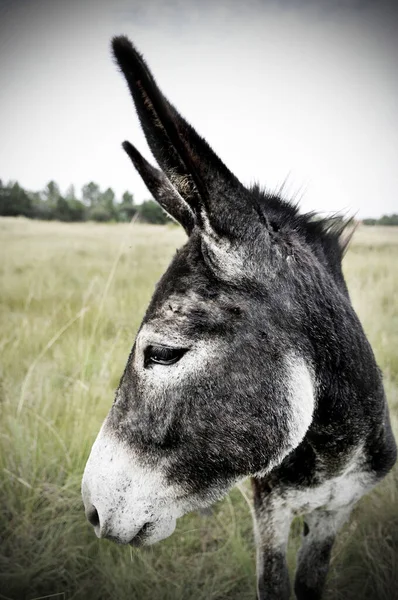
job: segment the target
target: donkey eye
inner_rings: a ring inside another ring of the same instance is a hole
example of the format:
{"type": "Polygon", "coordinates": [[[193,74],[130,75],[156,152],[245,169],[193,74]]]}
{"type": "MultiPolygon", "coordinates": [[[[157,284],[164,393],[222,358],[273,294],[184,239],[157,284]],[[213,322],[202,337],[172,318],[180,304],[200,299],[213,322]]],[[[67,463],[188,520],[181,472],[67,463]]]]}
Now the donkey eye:
{"type": "Polygon", "coordinates": [[[151,366],[151,364],[159,364],[167,366],[175,363],[184,355],[187,350],[186,348],[174,348],[163,346],[148,346],[144,352],[144,367],[146,368],[151,366]]]}

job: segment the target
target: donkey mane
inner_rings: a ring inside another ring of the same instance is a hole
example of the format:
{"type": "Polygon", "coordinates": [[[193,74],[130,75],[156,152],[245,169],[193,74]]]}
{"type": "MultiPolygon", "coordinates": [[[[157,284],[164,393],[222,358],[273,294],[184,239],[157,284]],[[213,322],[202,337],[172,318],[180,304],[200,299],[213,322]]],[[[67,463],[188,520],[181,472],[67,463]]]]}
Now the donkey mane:
{"type": "Polygon", "coordinates": [[[341,213],[323,217],[317,212],[300,213],[299,202],[288,200],[280,195],[271,193],[256,183],[250,189],[251,194],[268,225],[268,230],[272,232],[276,242],[278,237],[294,232],[300,237],[303,242],[309,246],[317,258],[331,274],[337,284],[347,290],[341,268],[342,260],[355,231],[354,221],[353,217],[345,218],[341,213]]]}

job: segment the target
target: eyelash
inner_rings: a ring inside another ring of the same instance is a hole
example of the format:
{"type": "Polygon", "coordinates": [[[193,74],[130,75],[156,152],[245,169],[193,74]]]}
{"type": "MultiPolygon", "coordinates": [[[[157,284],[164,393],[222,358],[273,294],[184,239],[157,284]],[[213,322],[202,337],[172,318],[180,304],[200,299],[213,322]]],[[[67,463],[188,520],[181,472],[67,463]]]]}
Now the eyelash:
{"type": "Polygon", "coordinates": [[[159,364],[164,366],[168,366],[173,364],[179,361],[181,357],[185,354],[188,349],[184,348],[173,348],[165,346],[148,346],[144,352],[144,368],[148,368],[155,364],[159,364]]]}

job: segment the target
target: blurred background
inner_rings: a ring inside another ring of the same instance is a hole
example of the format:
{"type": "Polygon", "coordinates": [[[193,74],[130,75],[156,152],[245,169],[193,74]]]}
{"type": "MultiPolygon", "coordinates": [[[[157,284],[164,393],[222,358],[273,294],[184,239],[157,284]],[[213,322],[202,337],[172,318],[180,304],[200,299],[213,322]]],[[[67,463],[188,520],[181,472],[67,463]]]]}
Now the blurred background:
{"type": "Polygon", "coordinates": [[[113,63],[110,52],[110,37],[123,33],[131,37],[146,58],[165,94],[215,149],[230,169],[247,185],[255,181],[274,190],[285,184],[285,194],[301,199],[303,210],[332,211],[345,210],[362,218],[397,212],[398,170],[398,130],[396,121],[398,90],[398,10],[395,2],[368,0],[257,0],[220,2],[184,0],[139,2],[135,0],[98,1],[22,0],[0,0],[0,74],[2,85],[0,100],[0,177],[4,183],[13,180],[32,192],[43,190],[49,181],[57,183],[63,195],[82,196],[82,186],[93,181],[104,191],[110,188],[119,202],[127,189],[139,204],[149,194],[119,146],[124,139],[131,139],[147,158],[151,158],[122,77],[113,63]]]}
{"type": "MultiPolygon", "coordinates": [[[[343,264],[350,294],[382,369],[394,430],[398,435],[398,226],[398,126],[398,63],[397,8],[394,3],[360,0],[171,1],[167,2],[44,0],[0,1],[0,600],[78,599],[251,600],[255,597],[255,554],[250,511],[251,494],[248,482],[236,489],[205,518],[195,514],[182,518],[172,537],[144,552],[97,540],[85,518],[80,493],[80,481],[89,450],[110,407],[136,333],[155,285],[186,236],[154,203],[120,146],[129,138],[153,164],[128,92],[110,54],[110,37],[123,33],[129,36],[145,56],[163,91],[245,185],[257,182],[273,191],[282,189],[284,196],[300,201],[301,210],[355,215],[359,225],[343,264]]],[[[393,600],[398,597],[398,468],[361,501],[335,544],[325,600],[393,600]]],[[[302,529],[300,518],[293,523],[288,558],[292,574],[302,529]]]]}

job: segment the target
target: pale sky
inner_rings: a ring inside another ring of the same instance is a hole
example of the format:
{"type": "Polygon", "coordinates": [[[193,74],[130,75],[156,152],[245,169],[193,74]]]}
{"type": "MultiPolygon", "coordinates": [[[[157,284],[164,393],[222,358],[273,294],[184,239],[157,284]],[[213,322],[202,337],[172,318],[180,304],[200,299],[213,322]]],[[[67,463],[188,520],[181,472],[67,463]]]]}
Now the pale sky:
{"type": "Polygon", "coordinates": [[[72,182],[78,190],[90,180],[114,189],[118,197],[128,188],[138,202],[150,196],[119,144],[128,138],[153,162],[126,86],[111,58],[109,44],[112,35],[127,34],[144,55],[164,93],[246,185],[257,181],[271,189],[277,189],[287,177],[285,194],[301,198],[302,210],[342,211],[362,217],[398,212],[398,7],[378,0],[249,0],[156,1],[118,0],[111,2],[83,0],[0,0],[0,177],[3,181],[16,180],[30,190],[42,189],[51,178],[58,182],[63,192],[72,182]]]}

